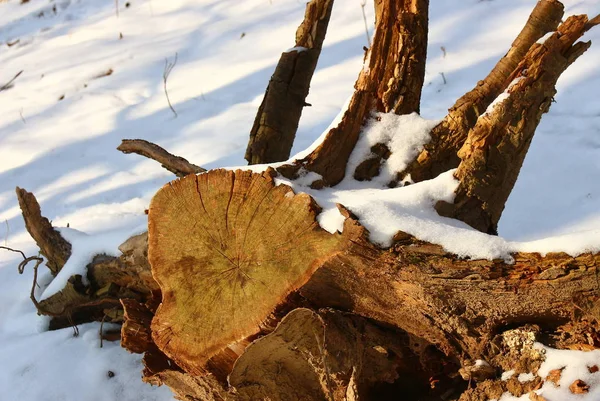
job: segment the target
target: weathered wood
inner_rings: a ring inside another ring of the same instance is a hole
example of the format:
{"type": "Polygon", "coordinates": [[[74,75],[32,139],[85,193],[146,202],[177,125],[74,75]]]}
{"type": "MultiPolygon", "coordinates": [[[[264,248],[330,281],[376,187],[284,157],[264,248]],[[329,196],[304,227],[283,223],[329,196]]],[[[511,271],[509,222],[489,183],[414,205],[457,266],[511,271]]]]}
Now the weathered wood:
{"type": "MultiPolygon", "coordinates": [[[[79,274],[69,277],[65,287],[55,294],[39,301],[35,299],[33,290],[31,296],[39,314],[51,317],[48,329],[53,330],[93,321],[121,322],[123,318],[120,299],[132,299],[142,302],[153,299],[159,288],[152,276],[147,258],[147,232],[129,239],[119,247],[123,254],[119,257],[104,255],[95,255],[86,268],[86,277],[90,284],[84,284],[84,278],[79,274]]],[[[71,253],[71,246],[41,213],[39,205],[34,195],[17,187],[17,194],[27,228],[48,261],[48,268],[56,275],[67,261],[71,253]]],[[[36,266],[33,286],[36,287],[37,271],[36,266]]]]}
{"type": "Polygon", "coordinates": [[[249,164],[259,164],[283,161],[289,158],[303,108],[308,105],[306,101],[309,91],[311,79],[315,71],[327,30],[334,1],[330,0],[312,0],[307,4],[304,20],[297,29],[295,46],[282,54],[274,73],[269,82],[265,95],[257,113],[250,135],[245,157],[249,164]]]}
{"type": "Polygon", "coordinates": [[[478,120],[458,154],[462,161],[454,175],[460,182],[453,205],[442,201],[436,207],[441,215],[456,218],[465,222],[478,230],[496,235],[497,226],[506,202],[514,186],[534,134],[543,114],[548,111],[556,93],[556,83],[561,74],[590,46],[590,42],[575,42],[592,26],[585,15],[569,17],[543,44],[535,43],[510,77],[511,83],[504,99],[500,98],[478,120]]]}
{"type": "Polygon", "coordinates": [[[546,329],[551,330],[572,319],[577,308],[588,310],[588,318],[597,319],[590,309],[578,307],[596,299],[598,284],[596,278],[600,264],[600,254],[585,254],[575,257],[564,254],[549,254],[543,257],[538,254],[514,254],[515,264],[499,260],[464,260],[444,251],[442,247],[425,243],[405,234],[396,236],[401,239],[390,252],[383,251],[368,242],[368,232],[349,215],[344,227],[344,236],[350,235],[353,239],[349,249],[328,259],[298,292],[315,305],[351,312],[397,327],[437,345],[445,353],[459,358],[488,359],[495,351],[489,342],[497,332],[516,323],[533,322],[545,325],[546,329]]]}
{"type": "Polygon", "coordinates": [[[537,4],[524,27],[515,40],[507,53],[496,65],[493,70],[470,91],[457,100],[442,122],[431,131],[431,140],[412,164],[404,171],[398,174],[398,183],[409,176],[412,181],[417,182],[433,178],[443,172],[457,167],[460,162],[457,153],[467,138],[469,130],[474,127],[479,117],[493,101],[499,95],[506,89],[510,82],[510,76],[534,43],[548,33],[556,30],[563,15],[564,6],[558,0],[541,0],[537,4]]]}
{"type": "Polygon", "coordinates": [[[419,111],[421,93],[424,77],[427,44],[428,22],[428,0],[380,0],[375,3],[376,25],[372,48],[367,51],[364,66],[355,85],[355,92],[339,125],[329,131],[324,140],[311,154],[292,165],[288,165],[278,168],[279,173],[291,179],[301,167],[321,175],[322,179],[315,183],[313,187],[332,186],[340,182],[344,177],[348,159],[358,139],[362,127],[372,111],[393,112],[400,114],[408,114],[419,111]]]}
{"type": "Polygon", "coordinates": [[[125,154],[134,153],[141,155],[159,162],[162,167],[175,174],[176,176],[181,177],[191,174],[195,174],[207,171],[206,170],[189,162],[184,158],[171,154],[161,147],[153,143],[140,139],[124,139],[117,149],[125,154]]]}
{"type": "Polygon", "coordinates": [[[160,349],[180,366],[192,374],[201,371],[206,361],[227,346],[258,332],[262,323],[289,294],[307,281],[318,266],[320,258],[331,255],[342,241],[339,235],[331,235],[320,228],[315,219],[319,207],[307,194],[295,195],[288,186],[276,186],[268,173],[256,174],[246,171],[213,170],[205,174],[189,176],[166,185],[154,196],[149,209],[149,255],[153,276],[159,284],[163,298],[152,324],[153,338],[160,349]]]}
{"type": "Polygon", "coordinates": [[[408,398],[417,393],[424,397],[444,394],[449,388],[440,384],[433,390],[429,384],[429,378],[436,377],[442,364],[437,360],[437,366],[430,370],[423,369],[418,356],[411,348],[411,337],[404,332],[380,327],[359,316],[326,309],[317,312],[303,308],[292,310],[281,322],[274,332],[252,343],[236,362],[228,379],[237,400],[244,401],[267,399],[275,401],[292,400],[352,401],[375,399],[395,399],[399,393],[408,398]],[[387,384],[389,389],[381,388],[382,383],[387,384]]]}
{"type": "Polygon", "coordinates": [[[40,251],[47,261],[47,265],[53,275],[57,275],[71,255],[71,244],[62,237],[59,232],[54,229],[48,219],[42,216],[40,206],[33,194],[17,186],[16,191],[17,198],[20,206],[27,230],[40,249],[40,251]]]}
{"type": "MultiPolygon", "coordinates": [[[[502,366],[494,340],[497,334],[525,322],[537,323],[550,333],[566,322],[587,321],[587,329],[597,330],[598,313],[592,306],[597,298],[597,276],[600,265],[600,254],[572,257],[565,254],[515,254],[513,264],[500,260],[465,260],[446,252],[439,246],[423,242],[400,232],[392,249],[382,250],[368,241],[368,233],[346,209],[340,207],[346,218],[343,235],[320,233],[314,241],[305,235],[296,239],[297,230],[287,231],[286,224],[296,228],[296,222],[314,223],[314,212],[291,212],[296,202],[312,208],[303,195],[293,195],[285,186],[273,187],[268,174],[217,170],[198,176],[190,176],[165,186],[153,200],[150,212],[150,256],[153,272],[163,292],[163,302],[152,322],[152,339],[185,373],[162,373],[184,380],[185,374],[205,392],[209,382],[218,383],[217,393],[232,391],[223,383],[228,374],[236,396],[246,400],[268,392],[273,399],[284,399],[286,375],[298,375],[307,379],[293,391],[307,395],[307,399],[341,399],[329,395],[328,391],[361,393],[356,376],[352,385],[346,369],[328,388],[311,350],[318,349],[318,337],[296,333],[291,344],[257,342],[238,359],[245,346],[242,342],[235,350],[227,347],[256,333],[264,335],[260,324],[271,318],[273,311],[287,293],[295,288],[312,308],[333,308],[407,333],[410,338],[422,340],[427,349],[439,350],[462,363],[464,372],[475,380],[487,377],[475,372],[470,364],[477,359],[484,359],[494,366],[502,366]],[[281,268],[295,265],[299,256],[312,275],[306,284],[282,277],[281,268]],[[290,351],[299,347],[314,357],[307,362],[299,350],[293,363],[290,351]],[[248,355],[260,343],[268,347],[283,347],[280,354],[259,348],[248,355]],[[275,388],[274,367],[283,375],[278,377],[280,389],[275,388]],[[269,228],[275,221],[279,227],[274,235],[269,228]],[[290,246],[273,245],[273,237],[290,246]],[[241,238],[254,242],[239,247],[241,238]],[[287,207],[281,204],[282,198],[290,202],[287,207]],[[283,290],[276,283],[287,283],[283,290]],[[237,359],[239,370],[231,363],[237,359]],[[235,331],[240,327],[249,327],[244,331],[235,331]],[[270,249],[261,253],[257,248],[270,249]]],[[[346,353],[338,363],[352,367],[353,356],[346,353]]],[[[420,365],[423,370],[423,355],[417,353],[420,365]]],[[[310,224],[307,232],[319,233],[310,224]]],[[[319,324],[320,317],[305,325],[319,324]]],[[[266,336],[275,340],[282,333],[266,336]]],[[[380,383],[374,372],[370,379],[380,383]]],[[[382,340],[383,348],[391,344],[382,340]]]]}

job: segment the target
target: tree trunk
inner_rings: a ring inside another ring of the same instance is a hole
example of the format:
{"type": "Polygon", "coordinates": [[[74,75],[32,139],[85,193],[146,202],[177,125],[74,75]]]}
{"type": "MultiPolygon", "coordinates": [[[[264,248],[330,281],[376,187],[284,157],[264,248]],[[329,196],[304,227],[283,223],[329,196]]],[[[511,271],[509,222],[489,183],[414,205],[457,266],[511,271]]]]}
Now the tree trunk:
{"type": "Polygon", "coordinates": [[[564,5],[556,0],[542,0],[537,3],[526,24],[513,43],[509,51],[496,65],[486,78],[478,82],[476,87],[458,99],[445,118],[431,133],[431,140],[411,165],[404,172],[399,172],[397,181],[393,185],[408,178],[412,181],[417,182],[433,178],[441,173],[458,166],[460,162],[457,153],[467,138],[469,132],[475,125],[488,106],[507,88],[511,81],[510,76],[534,43],[548,33],[556,30],[563,16],[564,5]]]}
{"type": "Polygon", "coordinates": [[[300,168],[320,174],[322,178],[314,183],[313,187],[333,186],[344,178],[348,159],[358,139],[362,126],[374,111],[407,114],[419,111],[421,92],[424,80],[428,27],[428,0],[379,0],[375,2],[376,25],[372,48],[367,51],[364,66],[355,85],[355,92],[339,125],[329,131],[323,142],[308,156],[289,165],[284,165],[276,170],[287,178],[295,178],[300,168]]]}
{"type": "Polygon", "coordinates": [[[283,161],[289,158],[303,108],[308,105],[305,100],[309,92],[310,83],[318,62],[330,18],[334,0],[313,0],[307,3],[304,21],[297,29],[295,46],[282,54],[275,71],[269,82],[264,98],[258,110],[247,147],[245,158],[250,164],[259,164],[283,161]]]}

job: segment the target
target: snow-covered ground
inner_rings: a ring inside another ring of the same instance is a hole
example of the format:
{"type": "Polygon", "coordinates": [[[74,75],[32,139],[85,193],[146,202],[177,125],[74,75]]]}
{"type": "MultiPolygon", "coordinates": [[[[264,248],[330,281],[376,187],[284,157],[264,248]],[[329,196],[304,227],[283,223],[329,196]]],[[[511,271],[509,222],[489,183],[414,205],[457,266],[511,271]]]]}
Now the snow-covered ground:
{"type": "MultiPolygon", "coordinates": [[[[112,248],[145,224],[144,210],[155,191],[173,176],[154,162],[135,155],[124,155],[115,150],[122,138],[140,138],[152,141],[206,168],[242,165],[247,136],[265,87],[282,50],[292,47],[295,30],[304,13],[303,0],[120,0],[118,15],[113,1],[71,0],[33,0],[21,5],[19,0],[0,1],[0,87],[21,71],[12,88],[0,93],[0,243],[33,254],[36,250],[24,227],[13,191],[17,185],[35,193],[45,214],[57,226],[67,226],[106,239],[101,247],[112,248]],[[168,107],[162,87],[165,58],[172,62],[178,60],[168,80],[169,95],[178,115],[177,119],[168,107]]],[[[599,246],[600,214],[600,99],[595,95],[600,84],[600,27],[584,37],[598,42],[560,78],[556,102],[542,121],[500,224],[501,246],[516,241],[528,241],[529,250],[564,247],[599,246]]],[[[171,400],[170,391],[141,384],[139,358],[108,342],[100,350],[96,324],[80,326],[81,335],[74,339],[70,330],[47,332],[28,297],[33,272],[17,275],[15,254],[0,252],[0,400],[171,400]]],[[[421,116],[430,119],[441,119],[454,101],[487,73],[508,48],[535,4],[535,0],[431,0],[431,28],[426,82],[421,116]]],[[[359,0],[337,0],[328,34],[308,100],[313,106],[305,109],[293,152],[308,147],[337,115],[350,94],[361,65],[366,40],[359,0]]],[[[600,13],[600,0],[565,0],[566,14],[586,13],[592,16],[600,13]]],[[[401,210],[405,214],[427,214],[414,205],[401,210]]],[[[373,23],[372,0],[366,6],[368,20],[373,23]]],[[[420,191],[416,185],[399,191],[420,191]]]]}

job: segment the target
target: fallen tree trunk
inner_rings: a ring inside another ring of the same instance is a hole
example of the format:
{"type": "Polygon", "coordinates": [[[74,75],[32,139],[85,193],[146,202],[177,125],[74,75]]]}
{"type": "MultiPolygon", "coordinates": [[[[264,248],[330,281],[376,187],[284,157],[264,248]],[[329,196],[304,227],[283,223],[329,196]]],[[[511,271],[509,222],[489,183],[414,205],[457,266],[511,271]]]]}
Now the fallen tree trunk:
{"type": "MultiPolygon", "coordinates": [[[[65,291],[78,295],[73,305],[120,301],[115,310],[123,308],[122,345],[132,352],[144,353],[144,381],[168,385],[181,400],[297,400],[356,401],[397,399],[400,393],[408,400],[460,399],[466,401],[497,399],[507,390],[519,396],[533,389],[515,382],[490,384],[502,368],[527,373],[525,368],[538,366],[543,357],[531,348],[536,335],[550,345],[600,347],[600,314],[597,307],[600,254],[585,253],[580,255],[515,253],[505,260],[472,260],[449,253],[440,246],[425,242],[400,231],[386,250],[369,242],[369,233],[348,208],[337,205],[344,218],[343,233],[329,234],[318,225],[319,205],[307,194],[295,194],[288,186],[275,184],[279,175],[290,178],[309,170],[322,176],[311,187],[335,186],[345,175],[347,162],[372,111],[409,114],[419,109],[427,35],[427,1],[376,1],[377,27],[374,40],[348,109],[339,125],[327,134],[322,144],[306,158],[265,172],[214,170],[198,175],[191,174],[165,185],[154,197],[149,209],[148,260],[142,238],[119,258],[97,256],[87,270],[92,285],[82,293],[80,279],[74,278],[65,291]],[[478,382],[477,388],[464,391],[467,382],[478,382]]],[[[448,115],[462,115],[455,128],[446,149],[434,157],[447,168],[446,150],[453,148],[460,165],[454,174],[459,182],[453,203],[438,203],[437,210],[490,234],[494,231],[542,114],[547,111],[560,74],[590,46],[576,40],[599,20],[580,16],[568,18],[544,43],[533,43],[547,32],[556,29],[563,5],[554,0],[541,0],[510,51],[486,81],[448,115]],[[492,99],[506,89],[506,94],[490,107],[492,99]],[[482,115],[480,107],[490,108],[482,115]]],[[[358,179],[368,179],[390,151],[379,147],[362,165],[358,179]]],[[[102,314],[87,314],[89,320],[111,315],[102,309],[102,314]]]]}

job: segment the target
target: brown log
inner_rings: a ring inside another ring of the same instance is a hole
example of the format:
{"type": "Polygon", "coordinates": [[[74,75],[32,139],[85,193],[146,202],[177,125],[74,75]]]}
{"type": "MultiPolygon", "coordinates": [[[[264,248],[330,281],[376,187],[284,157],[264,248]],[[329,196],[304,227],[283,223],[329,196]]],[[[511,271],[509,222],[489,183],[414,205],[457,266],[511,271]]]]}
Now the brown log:
{"type": "Polygon", "coordinates": [[[314,219],[319,208],[307,194],[295,195],[288,186],[275,186],[270,175],[238,171],[214,170],[205,174],[189,176],[166,185],[153,198],[149,210],[149,257],[153,275],[160,287],[163,298],[152,324],[153,338],[160,349],[180,366],[192,374],[200,373],[207,360],[229,345],[257,333],[265,320],[289,294],[307,281],[318,266],[319,258],[330,255],[341,241],[340,235],[331,235],[320,228],[314,219]]]}
{"type": "Polygon", "coordinates": [[[126,154],[135,153],[149,158],[159,162],[163,167],[177,176],[182,177],[191,174],[195,174],[207,171],[206,170],[189,162],[185,159],[179,156],[175,156],[156,144],[140,139],[124,139],[117,149],[126,154]]]}
{"type": "Polygon", "coordinates": [[[33,194],[18,187],[16,189],[17,198],[20,206],[27,230],[40,249],[40,251],[47,261],[47,265],[53,275],[56,275],[62,268],[71,254],[71,244],[62,237],[59,232],[54,229],[48,219],[42,216],[40,206],[33,194]]]}
{"type": "Polygon", "coordinates": [[[251,164],[259,164],[283,161],[289,158],[303,108],[308,105],[306,102],[312,77],[316,68],[329,22],[333,5],[333,0],[312,0],[307,4],[304,20],[297,29],[295,47],[282,54],[274,73],[269,82],[265,95],[257,113],[246,150],[245,159],[251,164]]]}
{"type": "Polygon", "coordinates": [[[428,26],[428,0],[380,0],[375,3],[376,25],[372,48],[367,53],[364,66],[355,85],[356,90],[339,125],[328,132],[323,142],[309,155],[291,165],[286,165],[277,169],[281,174],[289,178],[293,177],[301,167],[321,175],[322,179],[313,185],[315,187],[336,185],[344,178],[347,161],[358,139],[362,127],[372,111],[391,112],[398,114],[408,114],[419,111],[421,92],[424,79],[428,26]]]}
{"type": "MultiPolygon", "coordinates": [[[[284,186],[274,187],[268,174],[217,170],[198,176],[190,176],[165,186],[152,201],[150,212],[150,259],[154,275],[163,291],[163,302],[153,320],[151,331],[156,345],[184,371],[175,373],[163,372],[163,376],[174,375],[181,380],[189,374],[200,389],[212,388],[220,394],[225,391],[243,399],[251,399],[266,390],[274,400],[284,396],[274,388],[274,365],[308,379],[294,391],[309,395],[307,399],[333,399],[326,393],[334,387],[322,385],[321,367],[298,360],[291,361],[290,347],[277,340],[274,346],[281,347],[281,354],[263,350],[251,357],[251,346],[236,363],[248,367],[237,371],[232,363],[241,353],[253,334],[265,335],[262,322],[270,320],[277,305],[287,302],[286,295],[295,289],[314,308],[330,308],[366,318],[380,327],[386,326],[422,341],[428,349],[439,350],[450,358],[461,362],[468,376],[481,381],[481,373],[469,367],[473,360],[482,359],[497,367],[505,363],[497,354],[496,338],[499,333],[525,322],[534,322],[550,333],[567,322],[586,321],[587,329],[597,330],[598,314],[592,306],[597,298],[597,273],[600,266],[600,255],[586,254],[574,257],[563,254],[513,254],[514,264],[499,260],[465,260],[446,252],[439,246],[426,243],[399,232],[395,246],[384,251],[368,241],[368,233],[346,209],[340,208],[347,217],[342,235],[321,232],[314,224],[315,214],[306,195],[294,195],[284,186]],[[282,277],[282,268],[300,266],[300,279],[282,277]],[[223,378],[228,377],[234,389],[228,388],[223,378]],[[302,222],[305,228],[288,230],[302,222]],[[286,361],[278,365],[276,354],[286,361]],[[256,374],[265,381],[258,385],[256,374]],[[259,371],[254,374],[248,364],[259,371]]],[[[344,381],[336,377],[337,392],[356,386],[347,375],[344,381]]],[[[303,345],[315,348],[314,337],[298,335],[303,345]]],[[[339,364],[352,367],[352,355],[345,354],[339,364]]],[[[370,381],[381,384],[382,379],[372,373],[370,381]]],[[[281,385],[287,376],[278,377],[281,385]]]]}
{"type": "Polygon", "coordinates": [[[435,364],[423,368],[418,354],[411,349],[412,338],[405,332],[380,327],[361,317],[328,309],[316,311],[299,308],[285,316],[275,331],[251,344],[237,361],[229,377],[229,383],[235,390],[236,400],[246,401],[262,399],[277,401],[290,399],[307,400],[340,401],[378,399],[395,399],[399,393],[407,398],[425,394],[432,396],[444,394],[449,388],[440,384],[432,389],[428,381],[443,372],[443,365],[438,358],[435,364]]]}
{"type": "Polygon", "coordinates": [[[564,6],[558,0],[542,0],[537,3],[526,24],[513,43],[509,51],[496,65],[493,70],[470,91],[458,99],[442,122],[431,131],[431,140],[413,163],[404,171],[399,173],[398,182],[409,176],[412,181],[417,182],[433,178],[441,173],[457,167],[460,162],[457,153],[467,138],[469,130],[474,127],[479,117],[493,101],[497,97],[506,89],[510,82],[510,76],[534,43],[548,33],[556,30],[562,18],[564,6]]]}
{"type": "Polygon", "coordinates": [[[482,115],[478,120],[458,154],[462,162],[454,175],[460,182],[453,205],[442,201],[436,207],[441,215],[456,218],[465,222],[478,230],[492,234],[497,233],[497,225],[507,200],[516,181],[534,134],[543,114],[548,111],[556,93],[555,85],[561,73],[589,48],[590,42],[575,42],[592,26],[585,15],[569,17],[543,44],[535,43],[509,78],[513,82],[507,91],[507,98],[499,100],[492,109],[482,115]]]}

